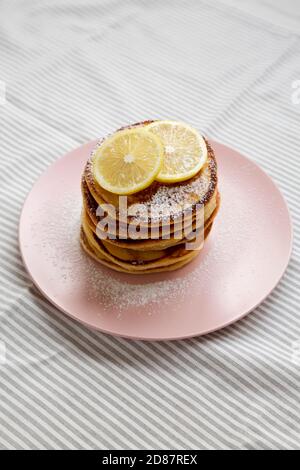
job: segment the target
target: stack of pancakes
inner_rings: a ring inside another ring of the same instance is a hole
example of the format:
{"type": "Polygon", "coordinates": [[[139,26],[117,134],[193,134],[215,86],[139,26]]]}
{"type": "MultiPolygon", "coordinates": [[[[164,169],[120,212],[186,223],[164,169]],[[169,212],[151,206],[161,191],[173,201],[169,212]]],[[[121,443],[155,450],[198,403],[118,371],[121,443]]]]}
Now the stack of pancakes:
{"type": "MultiPolygon", "coordinates": [[[[109,192],[100,186],[94,178],[92,169],[94,152],[85,166],[82,182],[83,207],[81,233],[81,243],[85,251],[92,257],[104,265],[118,271],[136,274],[141,274],[175,270],[185,265],[197,256],[203,244],[192,249],[190,244],[193,238],[201,232],[205,239],[208,235],[219,207],[219,194],[217,188],[217,166],[213,150],[207,141],[208,159],[198,173],[188,180],[180,183],[166,184],[154,181],[148,188],[127,197],[127,216],[121,209],[119,196],[109,192]],[[104,217],[113,224],[100,224],[104,217]],[[202,208],[201,217],[196,216],[200,206],[202,208]],[[199,220],[203,221],[199,228],[199,220]],[[184,231],[182,222],[184,216],[184,231]]],[[[150,121],[133,125],[146,126],[150,121]]]]}

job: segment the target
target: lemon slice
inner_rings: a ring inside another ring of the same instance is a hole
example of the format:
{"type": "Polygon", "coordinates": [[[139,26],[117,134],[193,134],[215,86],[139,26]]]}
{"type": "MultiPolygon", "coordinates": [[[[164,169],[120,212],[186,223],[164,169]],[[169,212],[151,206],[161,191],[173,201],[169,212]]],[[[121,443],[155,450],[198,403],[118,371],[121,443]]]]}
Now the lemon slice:
{"type": "Polygon", "coordinates": [[[160,170],[162,164],[164,148],[159,138],[152,133],[147,132],[144,128],[136,128],[119,131],[107,138],[104,142],[95,152],[93,162],[93,173],[96,180],[103,188],[115,194],[124,195],[128,195],[142,190],[149,186],[155,179],[160,170]]]}
{"type": "Polygon", "coordinates": [[[156,121],[146,126],[147,130],[160,138],[164,146],[164,156],[162,166],[156,180],[161,182],[170,183],[183,181],[195,176],[207,160],[207,148],[204,140],[195,129],[182,122],[168,121],[156,121]]]}

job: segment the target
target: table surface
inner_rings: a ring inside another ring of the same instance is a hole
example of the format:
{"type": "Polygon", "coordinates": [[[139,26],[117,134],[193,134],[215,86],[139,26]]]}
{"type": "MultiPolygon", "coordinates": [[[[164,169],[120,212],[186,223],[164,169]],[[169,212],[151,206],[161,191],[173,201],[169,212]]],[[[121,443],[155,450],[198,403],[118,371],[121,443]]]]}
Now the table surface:
{"type": "Polygon", "coordinates": [[[299,370],[300,366],[299,267],[299,239],[300,57],[300,3],[296,0],[247,0],[133,1],[62,0],[32,2],[5,0],[0,4],[0,143],[1,147],[0,234],[0,316],[0,449],[298,449],[300,444],[299,370]],[[62,314],[47,302],[32,285],[21,262],[17,237],[19,217],[23,202],[33,183],[48,165],[64,153],[125,124],[148,118],[171,118],[189,122],[206,135],[237,149],[259,164],[276,182],[285,196],[292,215],[295,237],[293,255],[286,274],[274,292],[249,316],[230,327],[204,337],[175,342],[133,342],[90,331],[62,314]]]}

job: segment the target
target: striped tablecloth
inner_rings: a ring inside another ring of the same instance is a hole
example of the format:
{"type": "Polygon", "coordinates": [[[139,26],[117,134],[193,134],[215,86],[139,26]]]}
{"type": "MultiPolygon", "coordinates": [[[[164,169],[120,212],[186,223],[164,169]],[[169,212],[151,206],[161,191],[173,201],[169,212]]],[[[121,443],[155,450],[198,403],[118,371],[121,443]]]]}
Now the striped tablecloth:
{"type": "Polygon", "coordinates": [[[175,449],[298,449],[300,442],[299,370],[300,366],[299,268],[299,245],[300,71],[300,3],[292,0],[216,0],[149,0],[62,0],[2,0],[0,4],[0,198],[1,319],[0,334],[0,448],[5,449],[175,449]],[[236,148],[258,163],[277,183],[287,199],[293,218],[295,237],[293,256],[284,278],[269,298],[245,319],[228,328],[205,337],[175,342],[149,343],[126,341],[90,331],[60,313],[37,292],[26,274],[20,258],[17,236],[18,220],[23,202],[33,183],[47,166],[65,152],[127,123],[150,118],[176,118],[189,122],[209,137],[236,148]]]}

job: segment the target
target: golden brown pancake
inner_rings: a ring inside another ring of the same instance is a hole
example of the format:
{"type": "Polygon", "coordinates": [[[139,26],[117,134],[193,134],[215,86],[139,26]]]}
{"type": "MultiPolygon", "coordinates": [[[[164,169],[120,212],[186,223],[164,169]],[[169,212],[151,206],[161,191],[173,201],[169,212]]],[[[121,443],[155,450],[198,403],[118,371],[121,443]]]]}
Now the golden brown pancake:
{"type": "MultiPolygon", "coordinates": [[[[171,262],[158,263],[154,264],[146,263],[135,266],[131,263],[121,263],[120,261],[116,262],[111,256],[105,256],[102,250],[98,251],[93,248],[95,247],[90,245],[83,230],[81,230],[80,240],[82,246],[87,253],[94,259],[105,266],[117,271],[132,274],[150,274],[160,272],[176,270],[184,266],[195,258],[199,254],[201,250],[192,250],[187,253],[183,253],[182,256],[177,255],[176,262],[174,256],[171,262]]],[[[212,226],[211,224],[204,237],[207,238],[212,226]]]]}
{"type": "MultiPolygon", "coordinates": [[[[127,196],[128,213],[133,215],[129,217],[129,222],[135,219],[141,224],[164,225],[164,221],[172,224],[176,223],[176,219],[181,218],[183,213],[191,219],[197,204],[205,207],[216,192],[217,184],[217,165],[213,150],[206,140],[208,151],[208,157],[207,161],[200,171],[193,177],[186,181],[170,184],[164,184],[155,181],[147,188],[137,193],[127,196]],[[141,215],[135,215],[137,204],[141,215]]],[[[123,220],[118,212],[119,208],[119,196],[111,193],[101,188],[94,178],[92,169],[94,152],[88,161],[84,171],[84,178],[86,185],[83,182],[83,191],[89,191],[90,196],[94,201],[97,207],[106,203],[112,205],[116,209],[118,220],[123,220]]],[[[111,214],[113,218],[115,214],[111,214]]],[[[127,219],[123,221],[127,223],[127,219]]]]}
{"type": "MultiPolygon", "coordinates": [[[[125,249],[133,249],[137,251],[162,250],[172,247],[187,241],[187,240],[182,237],[183,233],[181,232],[176,233],[166,239],[157,239],[138,240],[128,239],[127,240],[106,238],[108,244],[125,249]]],[[[207,212],[207,216],[204,220],[204,230],[212,222],[217,213],[220,202],[220,197],[218,192],[216,197],[210,201],[211,209],[207,212]]],[[[102,241],[104,238],[102,232],[97,231],[97,227],[94,223],[86,210],[84,210],[84,214],[87,220],[87,223],[95,235],[101,236],[102,241]]],[[[188,236],[189,240],[196,229],[196,221],[192,226],[190,231],[183,232],[188,236]]],[[[203,230],[200,226],[198,231],[203,230]]]]}
{"type": "MultiPolygon", "coordinates": [[[[109,263],[110,268],[120,270],[119,267],[126,272],[138,273],[139,274],[153,272],[153,269],[163,271],[166,267],[169,270],[176,269],[184,265],[195,257],[200,252],[202,247],[200,249],[192,250],[186,249],[185,242],[177,246],[168,248],[157,253],[156,257],[152,257],[154,252],[141,252],[133,250],[121,248],[118,251],[112,252],[108,244],[105,245],[95,234],[88,225],[86,216],[83,212],[82,227],[81,242],[86,251],[92,253],[94,258],[106,265],[109,263]]],[[[212,227],[213,221],[219,207],[217,207],[214,214],[208,221],[204,231],[204,240],[208,236],[212,227]]]]}
{"type": "MultiPolygon", "coordinates": [[[[192,260],[201,251],[202,245],[197,249],[187,249],[186,243],[192,240],[196,233],[202,230],[204,235],[203,240],[208,236],[220,204],[220,198],[217,188],[217,166],[215,156],[211,145],[206,141],[208,152],[207,162],[195,176],[184,182],[169,184],[154,182],[147,188],[137,193],[127,196],[127,216],[120,212],[119,196],[111,193],[103,189],[94,178],[92,169],[95,150],[86,164],[82,180],[83,211],[82,216],[81,243],[84,249],[90,256],[106,266],[121,272],[140,274],[174,270],[183,266],[192,260]],[[133,224],[143,228],[151,226],[156,228],[156,239],[150,236],[150,230],[143,230],[143,235],[124,239],[123,235],[133,224]],[[99,224],[100,220],[98,208],[102,208],[106,217],[106,221],[115,222],[116,231],[111,232],[114,224],[104,227],[99,224]],[[200,206],[203,210],[203,217],[200,227],[197,215],[200,206]],[[182,219],[184,219],[184,232],[182,228],[182,219]],[[169,230],[169,238],[164,236],[169,230]]],[[[154,121],[147,121],[127,127],[144,126],[154,121]]],[[[103,143],[104,139],[98,143],[97,147],[103,143]]]]}

